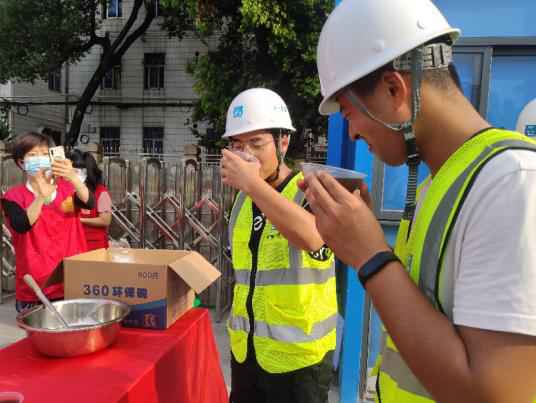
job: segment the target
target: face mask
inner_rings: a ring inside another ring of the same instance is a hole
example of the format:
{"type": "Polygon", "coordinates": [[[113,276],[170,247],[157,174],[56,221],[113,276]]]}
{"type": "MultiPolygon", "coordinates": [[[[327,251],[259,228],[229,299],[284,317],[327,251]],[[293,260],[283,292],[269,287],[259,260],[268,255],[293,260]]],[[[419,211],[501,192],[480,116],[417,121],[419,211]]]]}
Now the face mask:
{"type": "Polygon", "coordinates": [[[80,168],[75,168],[77,175],[82,183],[86,183],[85,182],[87,178],[87,170],[86,168],[78,169],[80,168]]]}
{"type": "Polygon", "coordinates": [[[50,170],[51,166],[50,158],[47,156],[32,156],[24,159],[24,169],[27,174],[32,176],[36,174],[40,169],[46,170],[50,170]]]}

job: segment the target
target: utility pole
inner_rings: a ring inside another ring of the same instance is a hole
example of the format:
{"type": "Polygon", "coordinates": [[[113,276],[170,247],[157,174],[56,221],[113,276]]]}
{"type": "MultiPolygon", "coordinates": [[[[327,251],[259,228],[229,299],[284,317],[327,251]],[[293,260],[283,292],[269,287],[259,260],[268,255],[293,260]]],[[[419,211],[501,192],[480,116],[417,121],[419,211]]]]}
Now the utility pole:
{"type": "Polygon", "coordinates": [[[65,95],[64,118],[64,131],[61,137],[61,143],[65,145],[66,136],[69,131],[70,122],[69,103],[69,63],[65,63],[65,95]]]}

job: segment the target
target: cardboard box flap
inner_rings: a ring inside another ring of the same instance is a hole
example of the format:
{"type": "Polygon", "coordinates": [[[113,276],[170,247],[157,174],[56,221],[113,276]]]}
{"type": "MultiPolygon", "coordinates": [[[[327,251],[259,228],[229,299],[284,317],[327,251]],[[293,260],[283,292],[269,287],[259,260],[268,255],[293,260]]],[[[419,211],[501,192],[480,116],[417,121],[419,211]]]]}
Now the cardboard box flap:
{"type": "Polygon", "coordinates": [[[86,252],[76,255],[65,258],[64,261],[83,261],[81,262],[90,261],[107,261],[107,250],[102,248],[100,249],[94,250],[86,252]]]}
{"type": "Polygon", "coordinates": [[[196,252],[190,252],[169,264],[168,267],[181,277],[188,285],[198,293],[200,293],[216,280],[220,277],[221,273],[201,255],[196,252]]]}

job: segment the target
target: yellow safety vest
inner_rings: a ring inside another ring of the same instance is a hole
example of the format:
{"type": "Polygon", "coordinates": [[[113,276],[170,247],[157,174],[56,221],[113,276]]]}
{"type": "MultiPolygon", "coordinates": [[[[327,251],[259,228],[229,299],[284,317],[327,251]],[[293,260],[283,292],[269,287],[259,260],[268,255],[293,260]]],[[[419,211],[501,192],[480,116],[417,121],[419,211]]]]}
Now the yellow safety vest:
{"type": "MultiPolygon", "coordinates": [[[[516,149],[536,151],[536,142],[521,134],[498,129],[490,129],[468,141],[451,156],[435,176],[426,194],[410,231],[410,223],[406,220],[401,220],[394,251],[401,260],[412,278],[436,309],[452,318],[452,312],[445,312],[439,293],[442,276],[442,263],[450,235],[465,199],[479,173],[486,163],[495,156],[507,150],[516,149]]],[[[391,338],[387,336],[382,354],[379,361],[380,368],[378,377],[376,402],[385,403],[433,403],[434,401],[404,362],[391,338]]]]}
{"type": "MultiPolygon", "coordinates": [[[[233,207],[229,225],[229,235],[235,278],[234,296],[228,328],[232,353],[238,362],[244,362],[248,352],[248,336],[250,325],[246,304],[249,293],[253,292],[253,341],[256,360],[263,369],[270,373],[285,373],[320,363],[327,352],[335,348],[337,307],[334,262],[333,254],[325,261],[314,260],[308,252],[294,248],[267,219],[258,246],[255,278],[251,289],[254,259],[249,244],[252,232],[253,216],[252,199],[240,191],[233,207]]],[[[296,184],[303,176],[299,173],[291,179],[280,194],[301,206],[304,196],[296,184]]]]}

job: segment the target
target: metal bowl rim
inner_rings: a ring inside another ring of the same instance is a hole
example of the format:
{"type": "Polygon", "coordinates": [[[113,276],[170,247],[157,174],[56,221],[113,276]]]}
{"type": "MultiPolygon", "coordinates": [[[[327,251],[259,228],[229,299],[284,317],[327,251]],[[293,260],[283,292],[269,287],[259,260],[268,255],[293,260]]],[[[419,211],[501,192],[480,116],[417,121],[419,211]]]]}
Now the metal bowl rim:
{"type": "Polygon", "coordinates": [[[17,315],[16,319],[18,326],[25,330],[30,332],[51,333],[65,333],[87,331],[102,328],[109,325],[120,322],[129,314],[131,309],[129,305],[123,302],[109,299],[99,299],[82,298],[78,299],[75,299],[56,301],[51,304],[58,302],[96,302],[111,303],[115,305],[122,305],[125,309],[124,314],[113,320],[99,323],[95,325],[80,325],[71,327],[55,329],[37,328],[28,325],[24,323],[23,319],[33,313],[42,309],[47,309],[44,305],[37,306],[17,315]]]}

